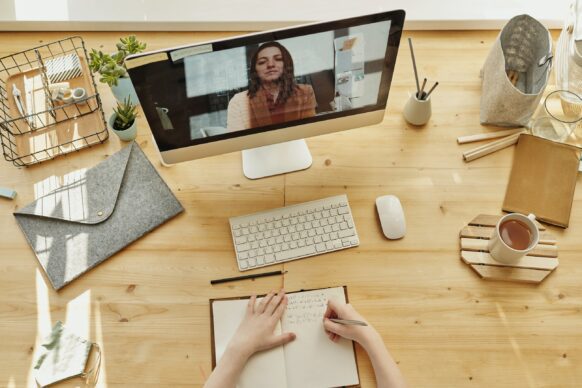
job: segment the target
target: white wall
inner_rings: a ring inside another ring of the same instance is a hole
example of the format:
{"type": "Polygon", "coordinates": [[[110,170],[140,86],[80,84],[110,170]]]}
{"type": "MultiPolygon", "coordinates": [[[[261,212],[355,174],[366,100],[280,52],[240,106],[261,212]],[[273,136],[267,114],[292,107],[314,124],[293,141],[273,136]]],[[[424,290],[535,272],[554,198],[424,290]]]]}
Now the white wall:
{"type": "Polygon", "coordinates": [[[536,18],[550,28],[560,28],[571,0],[324,0],[281,0],[275,1],[253,0],[34,0],[0,0],[0,30],[221,30],[256,31],[315,21],[327,20],[394,9],[404,9],[407,13],[406,29],[484,29],[499,28],[512,16],[527,13],[536,18]]]}

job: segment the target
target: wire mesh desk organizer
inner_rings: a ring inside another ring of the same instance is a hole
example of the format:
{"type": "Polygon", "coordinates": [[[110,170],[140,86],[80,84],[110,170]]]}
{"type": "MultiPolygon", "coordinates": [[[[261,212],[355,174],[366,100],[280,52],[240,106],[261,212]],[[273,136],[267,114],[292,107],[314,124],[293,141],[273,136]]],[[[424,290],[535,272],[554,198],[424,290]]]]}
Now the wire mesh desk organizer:
{"type": "Polygon", "coordinates": [[[5,159],[17,166],[26,166],[49,160],[61,155],[102,143],[109,137],[102,107],[102,103],[95,83],[87,64],[87,53],[83,40],[79,37],[71,37],[0,58],[0,138],[5,159]],[[79,91],[76,98],[70,91],[79,91]]]}

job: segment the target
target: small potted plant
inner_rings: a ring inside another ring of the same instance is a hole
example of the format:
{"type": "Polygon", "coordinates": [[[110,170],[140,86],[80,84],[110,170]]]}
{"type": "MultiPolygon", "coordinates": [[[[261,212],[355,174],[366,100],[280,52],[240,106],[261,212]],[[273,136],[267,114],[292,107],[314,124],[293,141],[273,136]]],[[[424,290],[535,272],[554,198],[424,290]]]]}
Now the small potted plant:
{"type": "Polygon", "coordinates": [[[137,105],[132,103],[130,98],[128,96],[122,103],[118,102],[113,114],[111,116],[109,120],[109,125],[113,132],[116,133],[119,138],[124,141],[130,141],[135,139],[137,135],[137,127],[136,123],[137,111],[137,105]]]}
{"type": "Polygon", "coordinates": [[[94,49],[89,53],[89,67],[91,71],[100,74],[100,82],[105,83],[110,86],[113,94],[118,102],[124,101],[128,95],[134,103],[139,104],[138,98],[124,65],[124,61],[127,55],[143,52],[146,48],[146,44],[137,40],[134,34],[124,38],[120,38],[120,42],[116,44],[117,52],[110,55],[94,49]]]}

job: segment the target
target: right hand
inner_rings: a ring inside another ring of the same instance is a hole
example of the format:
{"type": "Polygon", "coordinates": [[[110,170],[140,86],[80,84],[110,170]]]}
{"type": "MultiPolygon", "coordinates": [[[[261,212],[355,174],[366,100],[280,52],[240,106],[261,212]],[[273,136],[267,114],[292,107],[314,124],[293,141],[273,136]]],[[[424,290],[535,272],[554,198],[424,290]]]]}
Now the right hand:
{"type": "Polygon", "coordinates": [[[330,318],[349,319],[363,321],[367,323],[365,319],[354,309],[352,305],[340,302],[330,299],[327,304],[327,309],[324,315],[324,327],[331,341],[337,342],[342,337],[358,342],[362,346],[366,347],[370,341],[373,341],[378,334],[374,328],[368,323],[368,326],[350,325],[339,324],[331,321],[330,318]]]}

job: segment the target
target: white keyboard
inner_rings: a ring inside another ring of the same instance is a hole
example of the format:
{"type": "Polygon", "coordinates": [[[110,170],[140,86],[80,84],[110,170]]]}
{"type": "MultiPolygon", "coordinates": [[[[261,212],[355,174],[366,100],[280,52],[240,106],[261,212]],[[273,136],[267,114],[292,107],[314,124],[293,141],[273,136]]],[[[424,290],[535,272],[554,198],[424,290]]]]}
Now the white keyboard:
{"type": "Polygon", "coordinates": [[[270,210],[249,215],[229,218],[239,269],[242,271],[352,247],[359,245],[359,241],[346,195],[340,195],[332,197],[270,210]]]}

